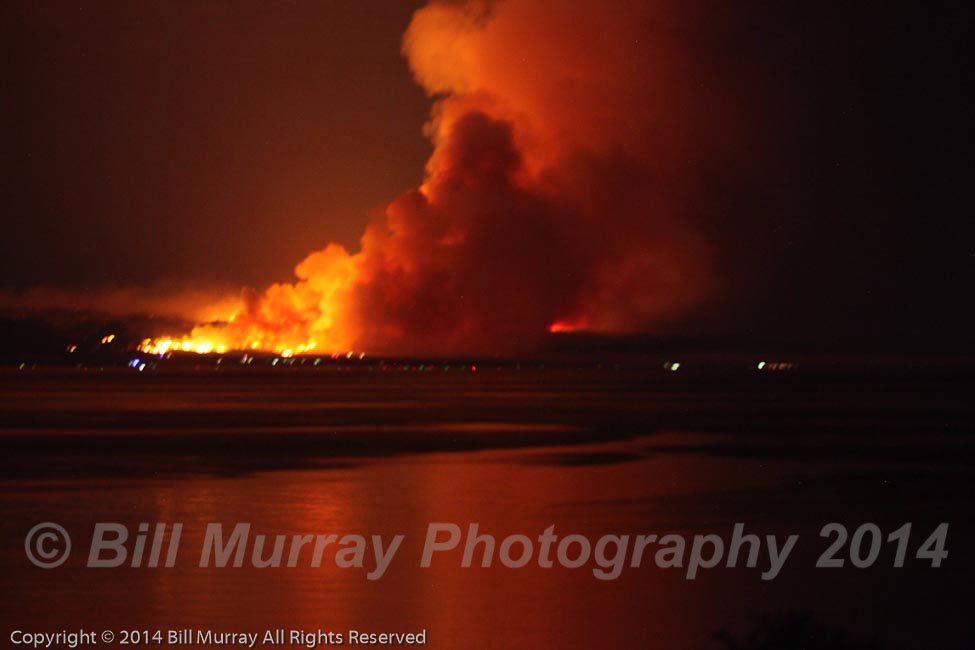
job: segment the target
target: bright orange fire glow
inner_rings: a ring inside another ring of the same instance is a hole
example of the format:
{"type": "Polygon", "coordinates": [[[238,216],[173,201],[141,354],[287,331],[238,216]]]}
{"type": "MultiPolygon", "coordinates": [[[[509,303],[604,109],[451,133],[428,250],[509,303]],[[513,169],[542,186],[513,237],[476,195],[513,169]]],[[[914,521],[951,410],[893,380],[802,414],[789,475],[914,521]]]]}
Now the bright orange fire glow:
{"type": "Polygon", "coordinates": [[[388,204],[384,218],[368,226],[355,253],[333,243],[310,255],[295,268],[296,282],[271,285],[263,294],[245,289],[232,316],[193,328],[189,334],[143,342],[145,352],[261,350],[289,356],[313,350],[325,354],[351,350],[404,353],[512,352],[535,345],[549,332],[646,330],[698,304],[712,286],[707,247],[686,224],[687,162],[707,158],[727,141],[718,118],[689,128],[684,107],[723,105],[696,95],[706,91],[685,73],[689,67],[650,3],[566,2],[562,0],[510,0],[500,3],[435,1],[416,12],[403,40],[403,51],[418,82],[436,100],[428,130],[434,146],[423,183],[388,204]]]}
{"type": "Polygon", "coordinates": [[[585,330],[586,328],[583,323],[573,323],[560,321],[551,324],[547,330],[551,333],[561,333],[585,330]]]}
{"type": "MultiPolygon", "coordinates": [[[[311,353],[317,350],[317,344],[313,341],[288,347],[282,344],[270,348],[261,346],[256,342],[239,346],[216,342],[212,339],[195,339],[189,336],[179,339],[164,337],[155,339],[149,338],[143,340],[137,348],[141,352],[154,355],[164,355],[171,352],[188,352],[200,354],[206,354],[215,353],[222,354],[232,350],[259,350],[273,352],[285,358],[297,355],[311,353]]],[[[349,352],[345,354],[349,359],[355,353],[349,352]]]]}
{"type": "Polygon", "coordinates": [[[170,351],[196,352],[202,354],[232,350],[257,350],[271,352],[287,357],[315,351],[329,354],[352,349],[352,340],[339,325],[343,312],[343,301],[356,276],[356,256],[351,256],[340,246],[332,244],[324,250],[312,254],[295,269],[300,281],[294,284],[274,284],[262,296],[251,290],[245,290],[232,312],[225,320],[197,326],[186,336],[145,339],[138,349],[149,354],[165,354],[170,351]]]}

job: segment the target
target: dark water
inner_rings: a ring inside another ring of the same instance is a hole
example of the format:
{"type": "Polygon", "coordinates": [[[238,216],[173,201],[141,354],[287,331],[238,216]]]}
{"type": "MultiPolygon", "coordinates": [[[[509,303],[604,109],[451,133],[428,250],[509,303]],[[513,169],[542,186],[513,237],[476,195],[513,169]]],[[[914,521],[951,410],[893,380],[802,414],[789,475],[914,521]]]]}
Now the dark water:
{"type": "Polygon", "coordinates": [[[431,648],[710,648],[719,629],[743,635],[758,616],[803,613],[819,624],[893,648],[962,648],[971,638],[973,458],[971,386],[957,376],[821,376],[767,380],[608,370],[482,370],[465,372],[432,372],[50,373],[12,372],[3,375],[0,540],[3,644],[12,630],[203,628],[259,632],[272,628],[408,632],[426,628],[431,648]],[[462,568],[460,549],[436,556],[430,569],[418,566],[429,522],[478,523],[482,533],[536,537],[553,524],[556,534],[607,535],[720,534],[726,541],[738,521],[754,534],[801,535],[795,550],[775,580],[761,581],[760,570],[716,566],[687,581],[685,568],[659,569],[649,553],[641,568],[626,567],[615,581],[596,580],[591,561],[579,569],[499,566],[462,568]],[[339,568],[328,550],[320,567],[202,569],[196,566],[208,522],[251,522],[255,533],[406,536],[383,578],[366,580],[375,563],[369,548],[364,568],[339,568]],[[88,543],[95,522],[121,522],[134,532],[141,522],[182,522],[185,528],[175,568],[84,568],[88,543]],[[886,543],[870,568],[815,569],[816,560],[830,542],[818,536],[823,524],[836,521],[853,530],[869,521],[886,534],[911,521],[912,537],[904,568],[893,568],[894,546],[886,543]],[[65,566],[43,571],[26,560],[23,537],[34,523],[56,521],[72,534],[76,549],[65,566]],[[940,569],[914,559],[915,549],[940,522],[949,522],[948,555],[940,569]]]}

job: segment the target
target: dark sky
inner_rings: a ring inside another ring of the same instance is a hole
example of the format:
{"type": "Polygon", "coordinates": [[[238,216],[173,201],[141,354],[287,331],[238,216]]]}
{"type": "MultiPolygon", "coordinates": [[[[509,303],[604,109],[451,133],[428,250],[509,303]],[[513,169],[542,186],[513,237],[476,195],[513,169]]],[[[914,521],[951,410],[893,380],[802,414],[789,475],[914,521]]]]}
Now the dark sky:
{"type": "MultiPolygon", "coordinates": [[[[400,37],[419,2],[231,1],[85,3],[17,0],[5,9],[3,33],[8,63],[4,103],[5,197],[0,284],[8,290],[42,286],[96,288],[166,281],[242,285],[289,279],[294,264],[332,239],[353,247],[371,213],[420,180],[430,147],[420,131],[430,106],[400,57],[400,37]]],[[[910,9],[870,0],[859,3],[711,3],[728,29],[718,53],[753,73],[740,84],[742,105],[758,106],[769,128],[754,148],[766,171],[732,187],[701,187],[714,196],[715,218],[701,227],[718,248],[726,275],[725,299],[700,317],[703,329],[718,327],[748,335],[868,339],[878,337],[971,341],[970,297],[975,246],[965,233],[972,219],[971,190],[970,105],[962,98],[972,79],[962,45],[973,35],[960,3],[920,3],[910,9]]]]}
{"type": "Polygon", "coordinates": [[[732,269],[731,291],[740,297],[729,302],[721,319],[746,335],[835,341],[880,342],[888,347],[944,348],[974,342],[969,293],[975,276],[975,242],[966,234],[972,223],[970,127],[972,108],[964,93],[973,86],[968,49],[973,27],[963,3],[939,2],[908,5],[870,0],[856,3],[758,3],[728,9],[728,30],[742,47],[733,54],[755,62],[761,89],[742,93],[757,98],[770,139],[756,143],[756,156],[767,157],[767,183],[759,176],[723,194],[725,220],[716,222],[732,269]]]}
{"type": "Polygon", "coordinates": [[[370,212],[421,180],[430,147],[421,130],[430,106],[400,56],[400,39],[418,2],[337,2],[316,0],[280,2],[199,1],[183,2],[129,1],[86,3],[29,0],[8,8],[3,35],[8,57],[5,148],[13,168],[7,195],[2,281],[8,288],[38,285],[121,285],[165,279],[259,284],[291,278],[293,266],[309,252],[332,240],[354,245],[370,212]]]}

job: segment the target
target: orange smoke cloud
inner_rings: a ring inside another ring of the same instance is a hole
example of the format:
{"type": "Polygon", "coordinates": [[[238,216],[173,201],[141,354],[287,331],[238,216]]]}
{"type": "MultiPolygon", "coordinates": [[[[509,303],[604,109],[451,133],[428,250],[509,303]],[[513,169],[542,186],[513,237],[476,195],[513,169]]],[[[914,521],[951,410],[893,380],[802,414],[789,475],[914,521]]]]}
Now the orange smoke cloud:
{"type": "Polygon", "coordinates": [[[416,13],[404,37],[403,51],[417,80],[436,101],[427,130],[435,146],[423,185],[390,202],[382,222],[367,227],[357,254],[331,243],[296,266],[297,282],[273,285],[263,294],[246,290],[229,324],[197,327],[188,339],[231,348],[346,350],[411,353],[504,352],[530,346],[550,331],[584,328],[608,331],[648,330],[677,318],[706,298],[714,285],[709,248],[689,224],[696,218],[691,171],[700,160],[725,157],[735,147],[733,117],[713,115],[721,90],[701,87],[678,35],[695,32],[697,17],[642,1],[506,0],[432,3],[416,13]]]}

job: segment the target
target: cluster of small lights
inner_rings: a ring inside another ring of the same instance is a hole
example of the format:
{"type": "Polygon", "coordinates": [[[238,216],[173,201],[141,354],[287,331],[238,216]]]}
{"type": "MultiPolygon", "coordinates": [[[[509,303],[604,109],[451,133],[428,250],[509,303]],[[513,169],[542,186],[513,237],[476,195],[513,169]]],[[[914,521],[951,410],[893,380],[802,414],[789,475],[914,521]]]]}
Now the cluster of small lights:
{"type": "Polygon", "coordinates": [[[128,363],[128,367],[137,370],[142,373],[146,368],[148,364],[140,359],[141,358],[135,357],[128,363]]]}

